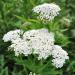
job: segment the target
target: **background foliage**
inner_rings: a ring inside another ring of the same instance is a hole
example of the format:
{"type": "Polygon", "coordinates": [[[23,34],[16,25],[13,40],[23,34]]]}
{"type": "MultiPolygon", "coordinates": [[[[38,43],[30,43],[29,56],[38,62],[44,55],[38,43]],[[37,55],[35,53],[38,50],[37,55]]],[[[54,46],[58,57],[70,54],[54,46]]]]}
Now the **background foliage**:
{"type": "MultiPolygon", "coordinates": [[[[3,42],[2,38],[5,33],[11,30],[13,30],[19,28],[23,29],[24,30],[35,29],[42,28],[42,22],[41,24],[38,20],[38,22],[34,20],[35,16],[32,12],[31,8],[32,9],[35,6],[46,2],[50,3],[53,2],[59,5],[61,8],[62,9],[60,14],[59,17],[55,18],[54,22],[53,23],[52,25],[51,25],[49,29],[54,32],[55,32],[57,37],[54,39],[56,39],[56,43],[60,44],[60,45],[66,49],[69,54],[70,59],[69,60],[63,67],[64,68],[58,69],[54,68],[50,63],[47,64],[49,65],[45,67],[41,73],[43,75],[75,75],[75,24],[74,26],[75,22],[75,0],[0,0],[0,75],[27,75],[27,71],[28,71],[28,73],[30,72],[32,68],[34,68],[33,71],[34,72],[37,70],[30,64],[35,65],[35,63],[32,63],[33,62],[29,59],[24,57],[21,59],[19,56],[18,58],[13,55],[15,53],[9,52],[7,50],[8,45],[9,47],[10,42],[6,43],[3,42]],[[29,66],[26,65],[25,67],[26,62],[30,67],[31,65],[31,68],[26,70],[26,68],[24,68],[29,66]],[[25,60],[28,60],[30,63],[29,63],[25,60]],[[53,27],[53,24],[54,24],[55,27],[53,27]],[[59,29],[62,28],[62,30],[59,29]]],[[[33,61],[33,57],[30,56],[33,61]]],[[[45,63],[49,60],[45,60],[47,61],[43,63],[45,63]]],[[[43,68],[43,65],[39,65],[42,66],[43,68]]],[[[37,63],[39,62],[36,63],[38,65],[37,63]]]]}

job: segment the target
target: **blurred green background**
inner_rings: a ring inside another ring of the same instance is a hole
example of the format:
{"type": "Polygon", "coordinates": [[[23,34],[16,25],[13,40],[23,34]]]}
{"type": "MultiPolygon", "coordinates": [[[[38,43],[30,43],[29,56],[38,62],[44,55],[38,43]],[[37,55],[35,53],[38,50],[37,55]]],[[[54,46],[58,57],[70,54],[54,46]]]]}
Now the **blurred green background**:
{"type": "MultiPolygon", "coordinates": [[[[41,75],[75,75],[75,0],[0,0],[0,75],[26,75],[26,73],[24,73],[23,69],[23,65],[17,64],[14,55],[12,55],[12,52],[8,52],[7,49],[10,44],[10,42],[8,43],[4,43],[2,39],[3,35],[7,32],[11,30],[18,29],[16,28],[20,28],[24,30],[34,29],[30,26],[31,24],[31,20],[29,21],[27,20],[34,17],[35,19],[35,15],[32,12],[32,8],[37,5],[44,3],[52,3],[52,2],[57,4],[61,7],[61,11],[58,19],[57,17],[55,21],[59,23],[63,29],[65,29],[63,33],[63,34],[67,36],[70,43],[64,46],[64,47],[67,51],[69,54],[70,59],[69,60],[63,67],[59,69],[53,68],[52,67],[46,69],[45,72],[47,73],[41,75]],[[48,72],[46,70],[48,69],[48,70],[50,73],[51,74],[47,74],[48,72]]],[[[61,40],[59,39],[63,36],[61,35],[57,41],[59,44],[64,45],[66,41],[66,37],[63,37],[63,41],[60,43],[61,40]]],[[[37,27],[35,28],[38,28],[38,26],[36,25],[37,27]]],[[[33,24],[35,23],[33,22],[32,22],[33,24]]],[[[61,34],[59,33],[58,33],[59,35],[61,34]]]]}

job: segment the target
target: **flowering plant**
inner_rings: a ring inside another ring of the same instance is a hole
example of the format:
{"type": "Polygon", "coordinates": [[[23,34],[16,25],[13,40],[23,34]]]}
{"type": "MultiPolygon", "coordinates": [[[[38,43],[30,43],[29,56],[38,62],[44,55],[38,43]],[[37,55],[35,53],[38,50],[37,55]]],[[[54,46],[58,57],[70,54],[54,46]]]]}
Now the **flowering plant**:
{"type": "MultiPolygon", "coordinates": [[[[6,42],[10,41],[11,43],[11,45],[7,48],[10,50],[14,50],[15,54],[16,57],[17,55],[17,59],[15,60],[18,60],[19,59],[24,66],[26,68],[35,74],[33,74],[34,75],[39,74],[43,75],[42,74],[42,71],[50,64],[54,65],[56,68],[60,68],[63,67],[64,63],[65,63],[66,59],[69,59],[68,53],[62,48],[63,44],[64,44],[66,43],[67,44],[67,42],[66,40],[65,43],[61,43],[63,42],[62,41],[63,40],[59,37],[65,36],[61,33],[62,30],[58,24],[57,22],[57,24],[54,22],[52,22],[57,15],[58,15],[60,10],[61,10],[59,6],[55,4],[51,3],[52,4],[44,3],[46,4],[39,5],[33,8],[32,11],[38,14],[38,18],[37,20],[33,20],[37,22],[31,22],[31,24],[35,23],[34,25],[35,25],[32,29],[31,27],[31,30],[25,31],[21,29],[18,29],[10,31],[3,36],[4,43],[5,42],[6,42]],[[38,26],[40,27],[37,29],[34,28],[36,27],[36,23],[39,24],[38,26]],[[40,22],[38,19],[39,19],[42,21],[46,22],[45,24],[40,22]],[[24,62],[24,60],[23,58],[22,60],[23,55],[25,57],[27,57],[27,60],[26,58],[24,62]],[[58,43],[58,39],[59,40],[61,39],[61,41],[59,41],[58,43]],[[45,61],[48,60],[48,62],[45,61]],[[41,24],[41,28],[40,26],[41,24]],[[62,46],[60,45],[62,44],[62,46]],[[23,63],[25,62],[25,64],[23,63]]],[[[33,75],[31,72],[29,75],[33,75]]],[[[26,70],[27,75],[28,75],[28,74],[26,70]]]]}

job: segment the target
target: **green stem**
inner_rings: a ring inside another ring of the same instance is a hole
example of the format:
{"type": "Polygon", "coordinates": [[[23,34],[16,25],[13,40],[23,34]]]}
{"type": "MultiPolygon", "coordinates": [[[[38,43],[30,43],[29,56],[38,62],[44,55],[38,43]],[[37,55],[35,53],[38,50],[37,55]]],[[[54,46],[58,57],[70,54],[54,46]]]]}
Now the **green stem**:
{"type": "Polygon", "coordinates": [[[25,65],[22,59],[22,57],[20,57],[20,61],[21,61],[25,71],[26,75],[28,75],[28,73],[25,65]]]}
{"type": "Polygon", "coordinates": [[[40,68],[38,72],[40,73],[42,71],[47,67],[50,62],[49,60],[46,65],[41,68],[40,68]]]}

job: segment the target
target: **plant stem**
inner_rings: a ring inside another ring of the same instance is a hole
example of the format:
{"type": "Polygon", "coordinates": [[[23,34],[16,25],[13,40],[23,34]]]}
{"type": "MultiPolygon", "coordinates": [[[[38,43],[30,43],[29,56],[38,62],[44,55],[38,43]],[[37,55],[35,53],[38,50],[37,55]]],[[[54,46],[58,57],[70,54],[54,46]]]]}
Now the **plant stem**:
{"type": "Polygon", "coordinates": [[[40,72],[46,68],[50,62],[49,60],[46,65],[41,68],[40,68],[38,72],[40,72]]]}
{"type": "Polygon", "coordinates": [[[28,73],[25,65],[21,56],[20,59],[24,68],[26,75],[28,75],[28,73]]]}

